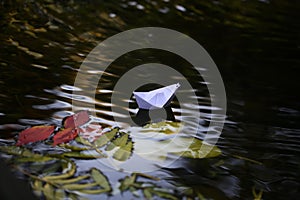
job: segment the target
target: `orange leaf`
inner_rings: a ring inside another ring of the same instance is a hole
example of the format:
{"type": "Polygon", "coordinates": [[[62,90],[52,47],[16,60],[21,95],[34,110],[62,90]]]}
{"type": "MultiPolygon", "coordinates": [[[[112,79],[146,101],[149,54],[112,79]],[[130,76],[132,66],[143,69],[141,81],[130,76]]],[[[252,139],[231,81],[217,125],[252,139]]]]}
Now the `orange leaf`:
{"type": "Polygon", "coordinates": [[[53,138],[53,146],[55,146],[55,145],[71,141],[72,140],[78,135],[78,133],[77,129],[70,128],[66,128],[68,129],[65,129],[56,133],[53,138]]]}
{"type": "Polygon", "coordinates": [[[46,139],[54,132],[55,126],[35,126],[22,131],[19,135],[19,137],[16,145],[19,146],[33,142],[41,141],[46,139]]]}
{"type": "Polygon", "coordinates": [[[87,111],[81,111],[77,113],[66,118],[65,119],[63,123],[65,128],[73,128],[78,127],[85,124],[86,123],[90,120],[89,115],[87,111]]]}

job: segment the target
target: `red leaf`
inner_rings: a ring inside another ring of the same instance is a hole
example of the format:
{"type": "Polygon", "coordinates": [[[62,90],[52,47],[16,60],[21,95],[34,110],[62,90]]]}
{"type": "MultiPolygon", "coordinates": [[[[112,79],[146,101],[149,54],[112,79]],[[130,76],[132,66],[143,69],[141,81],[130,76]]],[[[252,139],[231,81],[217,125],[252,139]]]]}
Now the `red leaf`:
{"type": "Polygon", "coordinates": [[[33,142],[41,141],[46,139],[54,132],[55,126],[36,126],[29,128],[21,132],[19,135],[18,141],[16,145],[19,146],[33,142]]]}
{"type": "Polygon", "coordinates": [[[81,111],[77,113],[66,118],[65,117],[64,123],[64,127],[67,128],[73,128],[83,125],[89,121],[90,120],[89,115],[87,111],[81,111]]]}
{"type": "Polygon", "coordinates": [[[55,146],[55,145],[71,141],[72,140],[78,135],[78,133],[77,129],[70,128],[66,128],[68,129],[65,129],[61,131],[60,131],[54,135],[53,140],[54,141],[53,146],[55,146]]]}

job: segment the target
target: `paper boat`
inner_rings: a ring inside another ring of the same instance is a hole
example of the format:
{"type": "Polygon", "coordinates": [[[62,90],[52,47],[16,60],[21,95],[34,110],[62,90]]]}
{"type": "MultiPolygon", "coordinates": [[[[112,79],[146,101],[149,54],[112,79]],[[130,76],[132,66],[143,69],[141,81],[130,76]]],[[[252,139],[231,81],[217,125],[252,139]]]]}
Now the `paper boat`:
{"type": "Polygon", "coordinates": [[[133,92],[134,95],[136,99],[136,101],[140,109],[145,109],[150,110],[162,108],[166,106],[170,103],[174,96],[175,91],[180,87],[180,84],[178,83],[176,84],[175,84],[157,89],[147,92],[133,92]]]}

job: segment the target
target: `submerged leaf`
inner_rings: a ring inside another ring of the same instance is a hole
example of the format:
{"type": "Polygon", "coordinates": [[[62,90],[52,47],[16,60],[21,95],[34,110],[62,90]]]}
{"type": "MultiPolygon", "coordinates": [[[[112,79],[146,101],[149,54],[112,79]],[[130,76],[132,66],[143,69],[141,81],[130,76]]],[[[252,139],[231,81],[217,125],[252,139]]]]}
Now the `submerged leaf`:
{"type": "Polygon", "coordinates": [[[55,126],[36,126],[29,128],[21,132],[19,135],[18,141],[16,145],[19,146],[33,142],[41,141],[46,139],[54,132],[55,126]]]}
{"type": "Polygon", "coordinates": [[[81,126],[85,124],[90,120],[89,115],[87,111],[81,111],[77,113],[66,118],[65,117],[64,124],[63,122],[65,128],[67,129],[68,128],[75,128],[81,126]]]}
{"type": "Polygon", "coordinates": [[[78,135],[77,129],[70,128],[66,128],[68,129],[65,129],[56,133],[54,137],[53,138],[53,146],[55,146],[55,145],[71,141],[72,140],[78,135]]]}

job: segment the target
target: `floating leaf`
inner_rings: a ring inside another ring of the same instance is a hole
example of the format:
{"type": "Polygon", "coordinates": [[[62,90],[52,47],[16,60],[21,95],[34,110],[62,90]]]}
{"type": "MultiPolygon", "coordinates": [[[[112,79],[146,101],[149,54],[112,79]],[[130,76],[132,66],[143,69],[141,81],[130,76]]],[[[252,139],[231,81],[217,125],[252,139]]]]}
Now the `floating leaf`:
{"type": "Polygon", "coordinates": [[[88,146],[93,146],[89,141],[79,136],[75,138],[75,141],[81,144],[88,146]]]}
{"type": "Polygon", "coordinates": [[[105,175],[103,175],[103,173],[97,169],[96,168],[92,168],[91,171],[91,175],[96,183],[100,186],[107,191],[111,191],[111,187],[110,184],[107,179],[105,175]]]}
{"type": "Polygon", "coordinates": [[[74,139],[78,134],[78,133],[77,129],[70,128],[66,128],[68,129],[65,129],[61,131],[60,131],[54,135],[53,139],[54,143],[53,141],[53,146],[57,145],[58,144],[68,142],[74,139]]]}
{"type": "Polygon", "coordinates": [[[126,176],[124,179],[120,180],[121,184],[119,187],[120,190],[123,191],[127,190],[135,183],[136,179],[136,174],[132,174],[132,176],[126,176]]]}
{"type": "Polygon", "coordinates": [[[85,154],[81,152],[67,152],[62,154],[60,154],[64,157],[74,158],[85,159],[93,159],[102,158],[103,156],[98,154],[94,155],[90,154],[85,154]]]}
{"type": "Polygon", "coordinates": [[[125,133],[121,133],[121,135],[117,138],[112,141],[105,149],[106,151],[110,151],[114,149],[114,148],[119,146],[120,147],[125,146],[129,138],[129,135],[125,133]]]}
{"type": "MultiPolygon", "coordinates": [[[[91,148],[89,147],[85,147],[75,146],[67,144],[59,144],[59,146],[70,150],[73,151],[82,151],[91,150],[91,148]]],[[[76,139],[78,138],[77,136],[76,139]]]]}
{"type": "Polygon", "coordinates": [[[88,188],[97,186],[98,184],[94,182],[95,183],[89,183],[81,184],[83,183],[77,184],[67,184],[62,186],[62,188],[70,190],[79,190],[88,188]]]}
{"type": "Polygon", "coordinates": [[[125,146],[128,140],[129,136],[129,135],[125,133],[123,134],[119,137],[114,140],[113,139],[113,143],[117,146],[125,146]]]}
{"type": "Polygon", "coordinates": [[[66,179],[71,177],[75,174],[76,170],[76,166],[74,162],[68,159],[65,159],[67,162],[68,160],[67,165],[68,165],[67,168],[65,168],[63,173],[59,175],[44,176],[42,179],[46,181],[51,181],[59,179],[66,179]]]}
{"type": "Polygon", "coordinates": [[[50,199],[54,199],[54,191],[55,193],[53,186],[47,183],[44,187],[43,189],[44,195],[46,198],[47,199],[52,200],[50,199]]]}
{"type": "Polygon", "coordinates": [[[57,189],[55,190],[54,199],[66,199],[65,191],[61,189],[57,189]]]}
{"type": "Polygon", "coordinates": [[[29,128],[21,132],[19,135],[18,141],[16,145],[19,146],[33,142],[41,141],[46,139],[54,132],[55,126],[36,126],[29,128]]]}
{"type": "Polygon", "coordinates": [[[151,189],[149,188],[147,188],[143,190],[144,197],[147,199],[152,199],[153,197],[151,193],[151,189]]]}
{"type": "Polygon", "coordinates": [[[33,181],[32,184],[31,184],[35,194],[38,196],[41,196],[42,195],[43,183],[42,181],[36,179],[36,180],[33,181]]]}
{"type": "Polygon", "coordinates": [[[152,188],[154,189],[150,191],[153,191],[151,192],[158,196],[162,198],[174,200],[178,200],[179,198],[173,195],[168,191],[164,190],[160,188],[152,188]]]}
{"type": "Polygon", "coordinates": [[[96,139],[94,143],[97,147],[101,147],[103,146],[113,139],[118,132],[119,129],[117,128],[112,129],[111,131],[104,134],[97,139],[96,139]]]}
{"type": "Polygon", "coordinates": [[[144,126],[140,132],[148,133],[149,132],[158,132],[166,134],[175,134],[179,132],[182,125],[182,123],[181,122],[163,121],[161,122],[155,123],[151,123],[144,126]]]}
{"type": "Polygon", "coordinates": [[[200,140],[196,138],[179,137],[175,137],[171,142],[173,142],[168,147],[168,152],[171,153],[183,156],[184,157],[201,159],[202,158],[207,158],[219,156],[221,154],[221,150],[216,146],[211,145],[206,143],[204,143],[200,140]]]}
{"type": "Polygon", "coordinates": [[[53,182],[55,182],[57,184],[68,184],[73,183],[86,179],[90,177],[90,175],[81,175],[83,176],[74,177],[76,178],[65,179],[61,179],[53,180],[53,182]]]}
{"type": "Polygon", "coordinates": [[[77,113],[66,118],[65,119],[63,123],[65,128],[67,129],[68,128],[75,128],[81,126],[85,124],[90,120],[89,115],[87,111],[81,111],[77,113]]]}
{"type": "Polygon", "coordinates": [[[131,141],[129,141],[125,146],[121,147],[113,154],[113,158],[119,161],[124,161],[128,160],[132,153],[133,147],[133,142],[131,141]]]}

